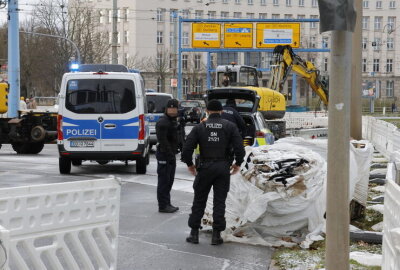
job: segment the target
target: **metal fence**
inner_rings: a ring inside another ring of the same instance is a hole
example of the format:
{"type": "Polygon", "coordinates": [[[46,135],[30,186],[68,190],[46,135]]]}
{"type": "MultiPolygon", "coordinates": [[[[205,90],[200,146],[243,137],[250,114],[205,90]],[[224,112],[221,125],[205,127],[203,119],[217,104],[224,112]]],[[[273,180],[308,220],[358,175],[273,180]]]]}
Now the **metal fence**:
{"type": "Polygon", "coordinates": [[[119,181],[113,178],[108,179],[84,181],[0,189],[0,270],[10,270],[47,270],[117,269],[118,227],[119,221],[120,187],[119,181]]]}

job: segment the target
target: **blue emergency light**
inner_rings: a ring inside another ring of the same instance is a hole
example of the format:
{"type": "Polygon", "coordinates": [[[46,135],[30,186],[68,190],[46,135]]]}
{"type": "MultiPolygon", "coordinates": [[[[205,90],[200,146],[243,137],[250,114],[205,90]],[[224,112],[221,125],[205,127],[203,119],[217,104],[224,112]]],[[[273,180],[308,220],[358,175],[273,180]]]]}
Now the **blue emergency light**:
{"type": "Polygon", "coordinates": [[[79,64],[75,63],[72,63],[70,66],[70,70],[71,72],[75,72],[79,71],[79,64]]]}

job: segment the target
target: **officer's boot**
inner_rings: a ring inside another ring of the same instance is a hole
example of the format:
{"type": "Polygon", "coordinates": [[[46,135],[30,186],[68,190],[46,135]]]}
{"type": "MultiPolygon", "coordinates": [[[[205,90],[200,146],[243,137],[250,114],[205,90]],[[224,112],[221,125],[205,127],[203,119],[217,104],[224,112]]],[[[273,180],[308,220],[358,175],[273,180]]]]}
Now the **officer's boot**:
{"type": "Polygon", "coordinates": [[[219,245],[223,243],[223,239],[221,238],[220,231],[216,230],[213,230],[212,239],[211,244],[214,245],[219,245]]]}
{"type": "Polygon", "coordinates": [[[186,241],[190,243],[197,244],[199,243],[199,230],[197,229],[192,229],[189,236],[186,239],[186,241]]]}

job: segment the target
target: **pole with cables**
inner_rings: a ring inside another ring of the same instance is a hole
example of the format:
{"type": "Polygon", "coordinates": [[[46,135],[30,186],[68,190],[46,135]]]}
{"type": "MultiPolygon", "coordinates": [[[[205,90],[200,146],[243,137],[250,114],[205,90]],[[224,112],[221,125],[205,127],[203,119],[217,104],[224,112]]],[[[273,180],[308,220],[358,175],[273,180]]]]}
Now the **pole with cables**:
{"type": "Polygon", "coordinates": [[[118,17],[118,13],[117,0],[113,0],[113,5],[112,28],[112,64],[118,64],[118,57],[117,53],[118,41],[118,32],[117,27],[118,17]]]}

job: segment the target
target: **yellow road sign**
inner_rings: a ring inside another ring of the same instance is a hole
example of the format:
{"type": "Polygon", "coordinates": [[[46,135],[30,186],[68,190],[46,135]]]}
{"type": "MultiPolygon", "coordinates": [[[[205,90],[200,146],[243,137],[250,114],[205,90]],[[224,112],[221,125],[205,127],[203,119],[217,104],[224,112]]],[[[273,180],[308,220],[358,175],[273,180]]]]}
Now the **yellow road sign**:
{"type": "Polygon", "coordinates": [[[224,47],[227,48],[252,48],[253,46],[253,24],[251,23],[233,23],[231,24],[225,24],[224,27],[224,47]]]}
{"type": "Polygon", "coordinates": [[[256,44],[257,48],[273,48],[277,45],[290,45],[295,48],[298,48],[300,45],[300,23],[257,23],[256,30],[257,28],[256,40],[256,44]]]}
{"type": "Polygon", "coordinates": [[[193,23],[192,26],[192,47],[195,48],[220,48],[221,44],[221,25],[218,23],[193,23]]]}

